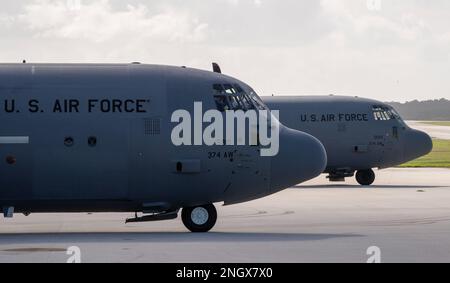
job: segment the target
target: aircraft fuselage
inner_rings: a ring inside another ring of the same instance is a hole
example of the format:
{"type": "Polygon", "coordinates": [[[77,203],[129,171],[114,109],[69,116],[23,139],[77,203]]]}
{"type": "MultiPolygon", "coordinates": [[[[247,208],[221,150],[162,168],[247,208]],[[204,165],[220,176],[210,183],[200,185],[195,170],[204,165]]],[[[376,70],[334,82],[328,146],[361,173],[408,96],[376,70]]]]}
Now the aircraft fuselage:
{"type": "Polygon", "coordinates": [[[318,138],[326,148],[328,159],[327,168],[324,173],[329,173],[331,179],[340,180],[344,177],[352,176],[355,171],[366,170],[373,168],[386,168],[398,165],[417,158],[430,152],[432,148],[431,138],[424,133],[409,128],[393,108],[379,101],[354,97],[332,96],[287,96],[285,97],[262,97],[266,104],[273,110],[280,110],[280,121],[287,126],[310,134],[318,138]]]}

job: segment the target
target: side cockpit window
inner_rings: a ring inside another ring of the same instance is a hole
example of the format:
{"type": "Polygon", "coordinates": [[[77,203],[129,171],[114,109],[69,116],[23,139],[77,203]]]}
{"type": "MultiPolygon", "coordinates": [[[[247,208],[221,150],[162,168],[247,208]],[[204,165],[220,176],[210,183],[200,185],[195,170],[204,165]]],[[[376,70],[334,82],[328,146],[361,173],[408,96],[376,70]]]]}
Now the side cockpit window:
{"type": "Polygon", "coordinates": [[[240,110],[245,111],[257,109],[263,110],[267,108],[254,91],[247,92],[241,87],[237,84],[214,84],[213,87],[214,97],[217,109],[222,112],[230,110],[234,110],[235,111],[240,110]]]}
{"type": "Polygon", "coordinates": [[[241,103],[243,107],[243,109],[247,110],[251,110],[256,108],[255,107],[252,103],[250,98],[249,97],[245,92],[239,85],[235,84],[234,86],[236,90],[239,95],[241,103]]]}
{"type": "Polygon", "coordinates": [[[377,105],[373,106],[373,112],[374,120],[379,121],[380,121],[401,120],[400,116],[391,108],[384,106],[380,105],[377,105]]]}
{"type": "Polygon", "coordinates": [[[249,92],[251,93],[249,94],[252,101],[256,108],[260,110],[265,110],[268,108],[265,105],[256,93],[253,90],[249,92]]]}
{"type": "Polygon", "coordinates": [[[222,112],[229,110],[229,104],[225,90],[221,84],[215,84],[213,85],[214,97],[217,109],[218,110],[222,112]]]}
{"type": "Polygon", "coordinates": [[[232,85],[226,84],[224,86],[225,92],[227,96],[230,103],[230,110],[246,110],[242,105],[240,97],[237,92],[232,85]]]}

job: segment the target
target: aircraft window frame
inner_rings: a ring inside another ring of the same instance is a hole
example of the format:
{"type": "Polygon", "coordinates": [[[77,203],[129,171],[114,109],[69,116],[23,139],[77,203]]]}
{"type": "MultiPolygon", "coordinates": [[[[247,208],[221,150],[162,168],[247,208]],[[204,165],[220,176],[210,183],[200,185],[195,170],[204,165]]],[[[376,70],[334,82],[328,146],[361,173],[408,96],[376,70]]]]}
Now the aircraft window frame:
{"type": "Polygon", "coordinates": [[[233,95],[237,93],[233,86],[230,84],[224,84],[223,87],[225,91],[225,93],[229,95],[233,95]]]}
{"type": "Polygon", "coordinates": [[[217,91],[216,92],[215,95],[219,94],[223,95],[225,92],[223,85],[219,84],[213,84],[213,90],[217,91]]]}
{"type": "Polygon", "coordinates": [[[216,105],[216,109],[221,112],[224,112],[230,109],[230,104],[226,95],[214,95],[214,100],[216,105]],[[220,102],[219,100],[220,98],[220,102]]]}
{"type": "Polygon", "coordinates": [[[234,95],[228,95],[228,99],[230,102],[230,109],[237,110],[242,110],[243,107],[242,106],[238,100],[234,95]]]}
{"type": "Polygon", "coordinates": [[[403,121],[402,117],[400,115],[394,108],[390,108],[390,111],[395,119],[402,121],[403,121]]]}
{"type": "Polygon", "coordinates": [[[244,104],[243,100],[243,96],[242,98],[239,94],[235,94],[237,95],[233,96],[236,101],[237,99],[237,101],[239,104],[241,108],[241,110],[246,111],[248,110],[248,107],[244,104]]]}
{"type": "Polygon", "coordinates": [[[391,113],[388,111],[384,111],[384,113],[386,117],[387,120],[393,120],[391,113]]]}
{"type": "Polygon", "coordinates": [[[375,111],[374,113],[374,117],[375,121],[381,121],[381,116],[379,111],[375,111]]]}
{"type": "Polygon", "coordinates": [[[395,120],[397,120],[404,128],[408,127],[408,126],[401,116],[397,111],[395,108],[391,107],[389,107],[389,109],[393,116],[395,120]]]}
{"type": "Polygon", "coordinates": [[[242,95],[244,103],[246,106],[247,110],[256,110],[257,108],[253,103],[251,99],[250,99],[246,93],[243,93],[242,95]]]}
{"type": "Polygon", "coordinates": [[[223,85],[226,95],[227,95],[229,100],[230,100],[230,109],[237,110],[242,110],[246,111],[247,110],[245,105],[242,102],[238,94],[238,92],[234,86],[230,84],[225,84],[223,85]]]}
{"type": "Polygon", "coordinates": [[[240,97],[242,104],[246,110],[255,110],[256,108],[254,105],[251,100],[245,92],[239,85],[235,84],[234,86],[238,93],[238,94],[240,97]]]}
{"type": "Polygon", "coordinates": [[[244,90],[237,84],[235,84],[233,85],[235,89],[236,89],[238,93],[244,93],[244,90]]]}
{"type": "Polygon", "coordinates": [[[395,110],[386,106],[378,105],[374,105],[372,108],[373,116],[375,121],[383,121],[400,120],[401,122],[401,118],[395,111],[395,110]]]}
{"type": "Polygon", "coordinates": [[[267,107],[259,97],[254,90],[251,90],[249,94],[249,95],[251,99],[255,105],[255,107],[259,110],[265,110],[269,109],[267,107]]]}
{"type": "Polygon", "coordinates": [[[241,110],[245,111],[252,110],[267,110],[268,108],[258,96],[252,89],[247,93],[242,87],[237,84],[231,84],[227,83],[221,84],[217,83],[213,84],[214,98],[217,110],[224,112],[228,110],[232,110],[236,111],[241,110]]]}

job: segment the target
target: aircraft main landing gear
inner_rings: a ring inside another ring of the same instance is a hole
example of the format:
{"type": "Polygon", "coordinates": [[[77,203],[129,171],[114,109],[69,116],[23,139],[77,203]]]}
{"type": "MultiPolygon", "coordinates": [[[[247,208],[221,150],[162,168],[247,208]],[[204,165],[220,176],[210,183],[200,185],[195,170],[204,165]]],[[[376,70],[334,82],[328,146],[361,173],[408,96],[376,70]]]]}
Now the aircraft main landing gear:
{"type": "Polygon", "coordinates": [[[209,231],[215,226],[217,219],[217,210],[213,204],[207,204],[209,205],[199,206],[195,207],[183,208],[182,213],[182,219],[183,223],[191,232],[198,233],[204,233],[209,231]]]}
{"type": "Polygon", "coordinates": [[[367,170],[361,170],[357,171],[356,175],[356,179],[359,184],[363,186],[369,186],[373,184],[375,180],[375,174],[373,170],[371,169],[367,170]]]}

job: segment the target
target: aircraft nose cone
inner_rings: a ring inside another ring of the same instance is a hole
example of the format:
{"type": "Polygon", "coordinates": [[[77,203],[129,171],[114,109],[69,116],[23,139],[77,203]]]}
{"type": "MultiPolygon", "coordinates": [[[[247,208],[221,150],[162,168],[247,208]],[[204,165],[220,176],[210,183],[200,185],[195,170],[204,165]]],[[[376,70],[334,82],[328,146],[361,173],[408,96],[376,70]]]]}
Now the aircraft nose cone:
{"type": "Polygon", "coordinates": [[[276,192],[293,186],[316,177],[323,173],[327,164],[327,155],[324,147],[320,141],[312,136],[304,133],[283,127],[280,130],[280,144],[278,155],[273,158],[271,166],[271,190],[276,192]]]}
{"type": "Polygon", "coordinates": [[[423,132],[415,130],[411,130],[406,134],[405,145],[405,159],[408,161],[413,160],[422,156],[426,155],[431,152],[433,147],[433,143],[431,137],[427,134],[423,132]]]}

